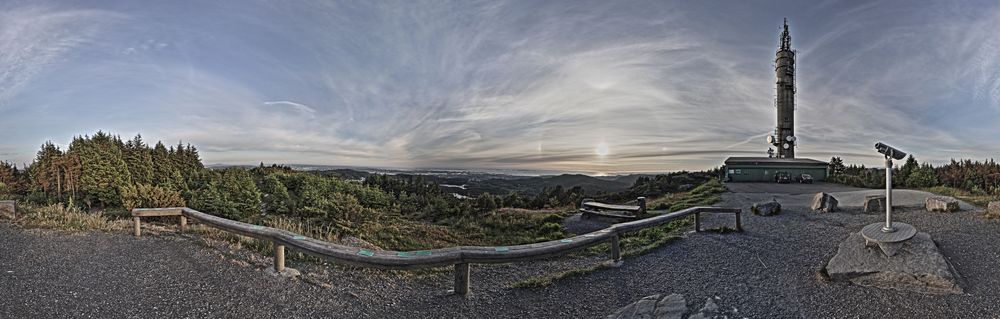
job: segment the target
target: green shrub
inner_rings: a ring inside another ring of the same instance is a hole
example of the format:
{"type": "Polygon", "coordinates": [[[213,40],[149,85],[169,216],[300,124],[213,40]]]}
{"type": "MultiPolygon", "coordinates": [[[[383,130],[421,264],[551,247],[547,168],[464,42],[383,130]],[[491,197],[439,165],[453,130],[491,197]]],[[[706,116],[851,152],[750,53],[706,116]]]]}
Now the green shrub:
{"type": "Polygon", "coordinates": [[[143,184],[139,184],[133,187],[124,187],[120,188],[121,200],[124,207],[128,210],[136,208],[151,208],[174,207],[182,207],[187,205],[179,192],[156,186],[143,184]]]}

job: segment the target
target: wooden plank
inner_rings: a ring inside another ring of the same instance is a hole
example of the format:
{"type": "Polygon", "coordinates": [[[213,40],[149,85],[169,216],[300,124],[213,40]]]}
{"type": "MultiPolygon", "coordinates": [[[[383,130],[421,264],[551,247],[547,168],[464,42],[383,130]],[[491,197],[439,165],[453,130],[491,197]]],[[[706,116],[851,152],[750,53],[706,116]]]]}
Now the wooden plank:
{"type": "Polygon", "coordinates": [[[285,246],[280,244],[274,243],[273,248],[274,246],[274,270],[279,273],[283,272],[285,268],[285,246]]]}
{"type": "Polygon", "coordinates": [[[171,208],[136,208],[131,211],[132,216],[146,217],[163,216],[182,216],[183,207],[173,207],[171,208]]]}
{"type": "Polygon", "coordinates": [[[140,217],[136,216],[134,218],[133,216],[134,228],[134,235],[135,237],[139,237],[141,236],[141,232],[140,217]]]}
{"type": "Polygon", "coordinates": [[[621,252],[619,236],[615,235],[611,237],[610,252],[612,261],[616,263],[621,261],[621,252]]]}
{"type": "Polygon", "coordinates": [[[621,205],[607,204],[596,202],[587,202],[582,204],[582,206],[587,207],[598,209],[614,210],[625,211],[636,211],[636,212],[641,210],[641,206],[625,205],[621,205]]]}
{"type": "Polygon", "coordinates": [[[468,295],[470,288],[470,278],[471,270],[470,264],[466,263],[460,263],[454,265],[455,270],[454,285],[454,292],[459,295],[468,295]]]}
{"type": "Polygon", "coordinates": [[[588,210],[584,208],[580,208],[579,211],[584,214],[588,215],[588,218],[595,216],[603,217],[614,218],[621,220],[636,220],[640,218],[638,216],[621,214],[613,212],[603,211],[598,211],[588,210]]]}

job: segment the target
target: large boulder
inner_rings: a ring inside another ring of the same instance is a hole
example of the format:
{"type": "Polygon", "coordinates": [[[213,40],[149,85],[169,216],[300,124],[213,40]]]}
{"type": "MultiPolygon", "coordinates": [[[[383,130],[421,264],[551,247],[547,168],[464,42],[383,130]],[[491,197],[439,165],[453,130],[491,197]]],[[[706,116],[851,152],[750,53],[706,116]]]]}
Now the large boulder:
{"type": "Polygon", "coordinates": [[[988,217],[996,218],[1000,218],[1000,201],[993,201],[988,204],[988,205],[986,213],[988,217]]]}
{"type": "Polygon", "coordinates": [[[824,269],[827,276],[834,281],[848,281],[861,286],[908,291],[927,294],[960,294],[964,291],[958,284],[954,270],[937,247],[929,234],[920,232],[910,239],[902,242],[899,252],[891,257],[887,257],[879,249],[866,245],[866,239],[859,233],[852,233],[845,241],[840,244],[837,253],[828,263],[824,269]]]}
{"type": "Polygon", "coordinates": [[[933,196],[925,198],[925,206],[927,211],[932,212],[954,212],[959,210],[959,204],[958,200],[952,197],[944,196],[933,196]]]}
{"type": "Polygon", "coordinates": [[[872,213],[885,212],[886,195],[869,195],[865,197],[863,205],[863,213],[872,213]]]}
{"type": "Polygon", "coordinates": [[[773,200],[769,202],[756,203],[751,206],[751,213],[758,215],[767,216],[779,214],[781,210],[781,205],[775,199],[771,199],[773,200]]]}
{"type": "Polygon", "coordinates": [[[14,218],[16,211],[16,202],[11,200],[0,201],[0,217],[14,218]]]}
{"type": "Polygon", "coordinates": [[[836,210],[838,205],[838,200],[831,195],[823,192],[820,192],[815,195],[812,202],[811,209],[815,211],[828,213],[836,210]]]}

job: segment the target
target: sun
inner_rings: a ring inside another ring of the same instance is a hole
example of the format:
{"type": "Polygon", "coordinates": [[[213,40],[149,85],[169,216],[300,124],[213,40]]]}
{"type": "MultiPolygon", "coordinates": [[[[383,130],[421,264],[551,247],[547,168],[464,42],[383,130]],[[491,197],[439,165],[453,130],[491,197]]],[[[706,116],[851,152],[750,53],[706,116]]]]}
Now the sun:
{"type": "Polygon", "coordinates": [[[595,150],[595,153],[600,156],[605,156],[609,154],[609,149],[608,145],[604,143],[599,143],[601,144],[598,144],[595,150]]]}

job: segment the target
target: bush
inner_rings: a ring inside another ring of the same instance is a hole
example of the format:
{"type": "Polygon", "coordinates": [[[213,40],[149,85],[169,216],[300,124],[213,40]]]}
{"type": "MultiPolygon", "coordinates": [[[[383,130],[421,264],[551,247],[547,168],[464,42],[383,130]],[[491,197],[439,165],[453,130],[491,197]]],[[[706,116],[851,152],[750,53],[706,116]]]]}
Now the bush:
{"type": "Polygon", "coordinates": [[[179,207],[186,206],[186,203],[179,192],[152,185],[139,184],[134,187],[123,187],[120,189],[122,205],[128,210],[136,208],[151,208],[174,207],[179,207]]]}

